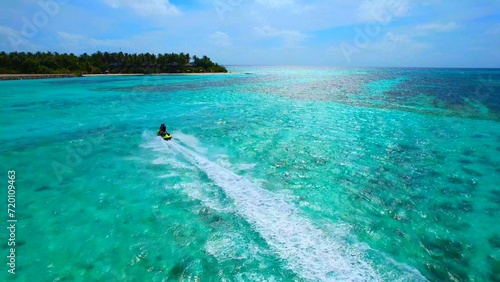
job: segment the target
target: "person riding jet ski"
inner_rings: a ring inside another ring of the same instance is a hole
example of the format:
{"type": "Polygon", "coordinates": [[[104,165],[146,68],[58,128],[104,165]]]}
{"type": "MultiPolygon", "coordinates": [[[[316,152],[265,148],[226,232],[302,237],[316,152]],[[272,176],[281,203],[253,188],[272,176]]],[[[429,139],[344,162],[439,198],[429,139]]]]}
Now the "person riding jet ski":
{"type": "Polygon", "coordinates": [[[167,130],[165,124],[161,124],[159,129],[157,133],[158,136],[162,136],[162,137],[167,134],[167,130]]]}
{"type": "Polygon", "coordinates": [[[158,129],[157,135],[162,137],[164,140],[168,140],[172,139],[172,137],[170,133],[168,133],[166,128],[165,124],[161,124],[159,130],[158,129]]]}

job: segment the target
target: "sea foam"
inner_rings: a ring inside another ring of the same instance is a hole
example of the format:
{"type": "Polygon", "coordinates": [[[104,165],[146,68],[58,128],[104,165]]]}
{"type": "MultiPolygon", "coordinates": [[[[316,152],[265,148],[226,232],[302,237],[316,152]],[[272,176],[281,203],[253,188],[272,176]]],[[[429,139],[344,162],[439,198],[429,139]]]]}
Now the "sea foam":
{"type": "MultiPolygon", "coordinates": [[[[196,137],[178,132],[174,132],[175,139],[167,142],[151,136],[143,136],[152,141],[143,147],[166,153],[165,158],[169,158],[169,166],[191,170],[196,169],[203,171],[213,183],[215,183],[234,204],[234,208],[228,208],[215,199],[210,199],[206,193],[195,183],[181,183],[172,188],[184,189],[189,197],[200,201],[207,206],[223,212],[236,212],[249,223],[258,232],[279,258],[285,262],[286,267],[303,279],[310,281],[383,281],[389,279],[393,281],[422,281],[426,280],[417,270],[394,261],[386,261],[385,265],[391,265],[390,277],[378,271],[385,266],[375,265],[368,257],[367,252],[378,253],[365,244],[349,242],[345,239],[349,232],[349,227],[344,224],[327,224],[328,234],[316,226],[296,207],[289,202],[289,197],[271,192],[244,177],[238,175],[228,168],[211,161],[206,157],[202,155],[207,149],[200,147],[196,137]],[[177,157],[181,156],[191,164],[184,164],[177,157]],[[184,138],[189,142],[184,144],[184,138]],[[398,275],[394,272],[403,272],[398,275]]],[[[163,163],[155,159],[154,163],[159,164],[163,163]]],[[[207,248],[213,252],[217,251],[213,248],[207,248]]]]}
{"type": "Polygon", "coordinates": [[[339,281],[382,281],[382,279],[370,262],[365,259],[362,251],[346,242],[333,240],[313,224],[310,220],[303,216],[297,208],[285,201],[283,197],[262,188],[247,179],[236,174],[230,170],[222,167],[177,142],[177,141],[163,143],[165,147],[181,153],[184,157],[201,170],[232,199],[237,212],[250,223],[253,227],[266,241],[282,260],[286,261],[286,266],[302,278],[307,280],[322,281],[332,280],[339,281]]]}

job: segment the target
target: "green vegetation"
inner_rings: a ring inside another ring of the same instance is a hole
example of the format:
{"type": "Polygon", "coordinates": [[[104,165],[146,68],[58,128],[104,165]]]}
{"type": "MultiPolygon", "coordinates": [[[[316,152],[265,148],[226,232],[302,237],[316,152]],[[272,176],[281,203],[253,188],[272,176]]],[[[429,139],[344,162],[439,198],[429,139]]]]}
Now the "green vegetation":
{"type": "Polygon", "coordinates": [[[60,54],[56,52],[35,52],[37,53],[14,52],[8,53],[4,52],[0,52],[0,74],[60,74],[73,73],[78,75],[82,74],[121,73],[142,73],[146,74],[155,73],[174,73],[227,72],[226,68],[217,64],[212,62],[206,55],[201,58],[193,55],[192,60],[189,54],[182,53],[178,54],[173,53],[169,54],[156,54],[144,53],[138,54],[98,52],[91,55],[85,53],[79,56],[72,54],[60,54]]]}

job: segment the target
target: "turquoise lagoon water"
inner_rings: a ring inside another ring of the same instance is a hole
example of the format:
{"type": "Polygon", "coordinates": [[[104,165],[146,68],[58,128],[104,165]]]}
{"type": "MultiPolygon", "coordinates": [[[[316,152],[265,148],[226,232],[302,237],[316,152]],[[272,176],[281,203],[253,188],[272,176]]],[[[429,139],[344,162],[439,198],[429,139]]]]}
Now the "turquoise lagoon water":
{"type": "Polygon", "coordinates": [[[231,67],[232,74],[197,76],[159,76],[93,77],[53,80],[9,81],[0,82],[0,112],[1,168],[7,181],[7,170],[16,170],[17,227],[16,232],[16,275],[7,274],[8,232],[0,232],[3,258],[1,280],[34,281],[473,281],[500,281],[500,165],[500,70],[231,67]],[[175,139],[167,143],[154,135],[160,123],[165,123],[175,139]]]}

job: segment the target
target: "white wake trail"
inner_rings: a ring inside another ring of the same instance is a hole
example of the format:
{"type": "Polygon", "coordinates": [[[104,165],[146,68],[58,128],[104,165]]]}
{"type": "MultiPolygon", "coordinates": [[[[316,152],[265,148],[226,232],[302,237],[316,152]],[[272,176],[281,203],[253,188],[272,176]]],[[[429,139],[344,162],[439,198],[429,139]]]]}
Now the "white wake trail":
{"type": "Polygon", "coordinates": [[[301,214],[298,209],[273,193],[262,188],[228,169],[224,168],[174,141],[162,143],[180,153],[188,160],[201,170],[231,198],[238,212],[265,240],[270,247],[285,261],[288,268],[304,279],[315,281],[379,281],[383,280],[371,264],[365,259],[361,250],[341,240],[334,240],[326,235],[321,230],[314,226],[312,222],[301,214]]]}

